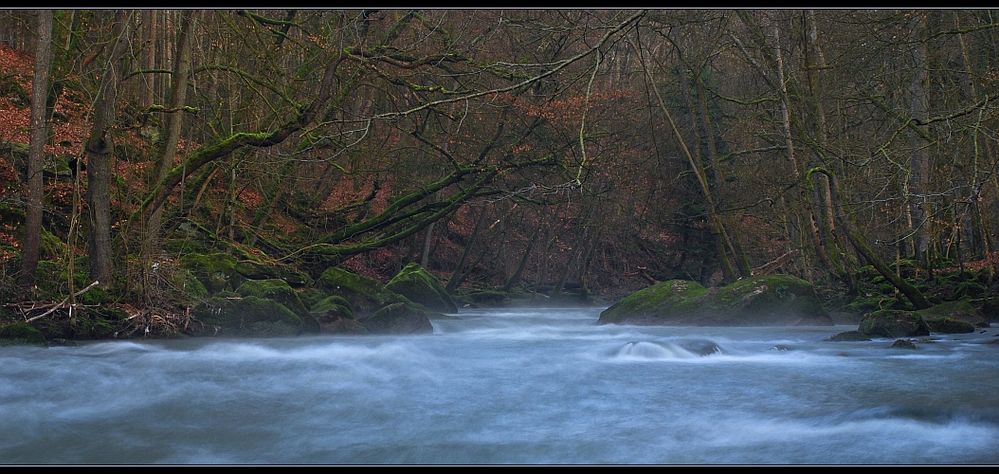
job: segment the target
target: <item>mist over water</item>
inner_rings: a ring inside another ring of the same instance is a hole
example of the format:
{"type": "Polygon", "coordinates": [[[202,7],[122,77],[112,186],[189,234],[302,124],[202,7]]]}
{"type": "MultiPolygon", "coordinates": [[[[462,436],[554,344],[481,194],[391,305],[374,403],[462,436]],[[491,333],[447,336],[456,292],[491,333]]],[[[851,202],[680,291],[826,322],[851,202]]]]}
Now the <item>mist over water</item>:
{"type": "Polygon", "coordinates": [[[999,360],[998,327],[971,334],[935,336],[916,350],[887,349],[892,341],[826,342],[828,336],[854,327],[726,328],[596,326],[599,309],[544,309],[462,311],[460,320],[434,321],[435,334],[419,336],[338,336],[267,339],[199,339],[141,342],[100,342],[71,347],[0,347],[0,463],[662,463],[999,463],[999,360]]]}

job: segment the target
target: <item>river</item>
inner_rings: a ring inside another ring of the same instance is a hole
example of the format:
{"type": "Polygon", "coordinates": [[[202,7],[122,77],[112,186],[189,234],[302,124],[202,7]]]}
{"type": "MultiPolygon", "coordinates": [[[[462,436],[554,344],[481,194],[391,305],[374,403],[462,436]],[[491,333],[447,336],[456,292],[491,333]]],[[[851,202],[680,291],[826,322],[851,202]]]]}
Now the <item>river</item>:
{"type": "Polygon", "coordinates": [[[0,346],[0,463],[137,464],[161,463],[286,464],[569,464],[732,464],[867,464],[990,464],[999,462],[999,348],[997,327],[960,335],[936,335],[915,350],[889,349],[891,341],[827,342],[827,336],[856,327],[749,328],[597,326],[598,309],[544,309],[465,310],[457,320],[434,321],[434,334],[415,336],[327,336],[269,339],[209,339],[95,342],[63,347],[0,346]]]}

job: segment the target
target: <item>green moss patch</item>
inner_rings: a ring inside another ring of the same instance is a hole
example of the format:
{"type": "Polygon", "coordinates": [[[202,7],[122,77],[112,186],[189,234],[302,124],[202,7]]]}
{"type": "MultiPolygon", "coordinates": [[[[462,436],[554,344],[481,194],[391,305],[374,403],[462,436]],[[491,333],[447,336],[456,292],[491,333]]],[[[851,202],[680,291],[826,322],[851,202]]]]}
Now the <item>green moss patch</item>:
{"type": "Polygon", "coordinates": [[[811,284],[794,276],[777,274],[743,279],[723,287],[708,289],[693,281],[681,280],[665,281],[628,295],[602,313],[599,320],[600,324],[613,323],[678,325],[719,325],[742,326],[767,325],[798,325],[802,324],[831,325],[831,319],[822,307],[811,284]]]}
{"type": "Polygon", "coordinates": [[[412,301],[438,311],[451,312],[457,312],[457,306],[442,284],[432,275],[416,263],[409,263],[385,285],[386,289],[402,295],[412,301]]]}

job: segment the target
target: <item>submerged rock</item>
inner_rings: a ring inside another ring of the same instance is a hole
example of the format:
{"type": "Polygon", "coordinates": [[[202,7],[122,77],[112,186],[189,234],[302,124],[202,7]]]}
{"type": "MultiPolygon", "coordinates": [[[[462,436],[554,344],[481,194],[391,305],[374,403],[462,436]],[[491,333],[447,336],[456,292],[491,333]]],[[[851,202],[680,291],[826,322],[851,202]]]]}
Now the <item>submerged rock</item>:
{"type": "Polygon", "coordinates": [[[890,348],[903,349],[917,349],[917,345],[910,340],[904,339],[897,339],[891,344],[890,348]]]}
{"type": "Polygon", "coordinates": [[[880,310],[866,314],[860,323],[858,331],[866,336],[877,337],[888,337],[892,338],[907,337],[928,336],[930,331],[925,321],[918,315],[911,311],[895,310],[880,310]]]}
{"type": "Polygon", "coordinates": [[[797,277],[777,274],[746,278],[720,288],[707,289],[696,282],[685,280],[672,280],[661,282],[627,296],[600,314],[599,324],[620,323],[650,325],[742,326],[819,325],[831,325],[832,321],[820,304],[811,284],[797,277]]]}
{"type": "Polygon", "coordinates": [[[442,284],[432,275],[419,265],[415,263],[409,263],[385,285],[386,289],[402,295],[412,301],[423,305],[431,309],[444,312],[457,312],[457,306],[442,284]]]}
{"type": "Polygon", "coordinates": [[[845,331],[847,332],[842,332],[830,337],[828,340],[830,341],[841,342],[847,341],[851,342],[862,341],[870,341],[871,339],[862,333],[858,331],[845,331]]]}

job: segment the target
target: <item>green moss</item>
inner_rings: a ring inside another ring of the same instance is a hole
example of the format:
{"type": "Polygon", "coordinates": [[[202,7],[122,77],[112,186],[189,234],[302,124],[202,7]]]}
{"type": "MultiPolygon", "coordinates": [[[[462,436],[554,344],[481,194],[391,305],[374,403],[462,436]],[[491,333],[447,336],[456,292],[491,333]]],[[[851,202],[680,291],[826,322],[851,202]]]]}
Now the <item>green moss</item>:
{"type": "Polygon", "coordinates": [[[388,290],[377,281],[336,267],[332,267],[323,272],[315,285],[329,294],[341,296],[350,302],[350,306],[356,314],[365,314],[373,312],[390,304],[400,302],[408,302],[406,298],[394,292],[388,290]]]}
{"type": "Polygon", "coordinates": [[[693,281],[681,280],[672,280],[661,282],[627,296],[601,314],[599,323],[668,324],[691,325],[731,325],[735,326],[758,325],[810,324],[825,325],[831,324],[831,319],[822,307],[812,286],[807,282],[796,277],[777,274],[742,279],[724,287],[708,289],[693,281]]]}
{"type": "Polygon", "coordinates": [[[377,334],[404,334],[429,333],[433,331],[433,327],[430,321],[430,313],[422,307],[409,302],[401,302],[388,305],[359,321],[369,332],[377,334]]]}
{"type": "Polygon", "coordinates": [[[967,322],[946,317],[946,318],[930,320],[926,320],[926,322],[932,332],[952,334],[955,333],[970,333],[975,331],[975,326],[967,322]]]}
{"type": "Polygon", "coordinates": [[[41,332],[27,323],[23,322],[17,322],[0,326],[0,346],[9,345],[35,345],[46,346],[46,340],[41,332]]]}
{"type": "Polygon", "coordinates": [[[696,282],[685,280],[668,280],[651,286],[628,295],[600,314],[600,323],[636,322],[640,323],[651,319],[664,318],[685,313],[697,312],[701,303],[701,298],[708,294],[708,290],[696,282]]]}
{"type": "Polygon", "coordinates": [[[236,261],[234,257],[223,253],[212,253],[206,254],[192,253],[184,255],[179,259],[181,267],[192,272],[197,279],[203,284],[209,294],[215,294],[225,289],[237,288],[244,278],[236,270],[236,261]]]}
{"type": "Polygon", "coordinates": [[[911,311],[895,310],[880,310],[866,314],[862,319],[857,330],[862,334],[873,337],[889,337],[893,338],[923,336],[929,335],[929,328],[923,318],[911,311]]]}
{"type": "Polygon", "coordinates": [[[319,331],[318,322],[314,319],[297,294],[285,281],[277,279],[269,279],[267,280],[247,280],[235,291],[242,296],[254,296],[258,298],[274,300],[296,313],[303,321],[303,329],[310,332],[319,331]]]}
{"type": "Polygon", "coordinates": [[[974,326],[988,327],[988,319],[974,306],[969,298],[960,300],[946,302],[915,312],[928,322],[949,319],[966,322],[974,326]]]}
{"type": "Polygon", "coordinates": [[[326,314],[332,311],[345,317],[353,318],[353,314],[350,308],[350,303],[343,297],[336,295],[331,295],[317,302],[310,307],[310,312],[314,315],[318,316],[326,314]]]}
{"type": "Polygon", "coordinates": [[[457,306],[442,284],[432,275],[416,263],[409,263],[384,286],[388,289],[402,295],[412,301],[438,311],[451,312],[457,312],[457,306]]]}
{"type": "Polygon", "coordinates": [[[883,309],[900,309],[895,307],[898,298],[879,295],[874,295],[870,296],[859,296],[845,306],[846,311],[862,314],[883,309]]]}
{"type": "Polygon", "coordinates": [[[262,337],[298,335],[303,329],[304,323],[298,315],[277,301],[253,296],[237,299],[212,297],[195,307],[192,313],[195,319],[204,325],[195,333],[213,335],[258,336],[262,337]]]}
{"type": "Polygon", "coordinates": [[[192,300],[196,301],[204,298],[208,296],[208,290],[200,280],[188,269],[180,268],[172,275],[173,284],[192,300]]]}
{"type": "Polygon", "coordinates": [[[50,260],[60,258],[65,255],[65,244],[56,236],[44,228],[42,228],[40,242],[40,258],[50,260]]]}
{"type": "Polygon", "coordinates": [[[298,290],[299,297],[303,304],[308,308],[312,308],[317,303],[328,296],[325,292],[317,288],[311,287],[307,287],[298,290]]]}
{"type": "Polygon", "coordinates": [[[866,336],[862,333],[858,331],[847,331],[836,334],[828,339],[830,341],[843,342],[870,341],[870,338],[866,336]]]}
{"type": "Polygon", "coordinates": [[[284,265],[270,265],[251,260],[238,260],[234,268],[236,272],[247,279],[258,280],[280,279],[292,286],[297,287],[312,285],[313,283],[312,279],[306,274],[284,265]]]}

